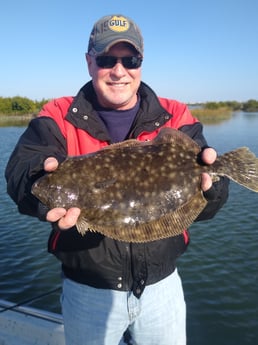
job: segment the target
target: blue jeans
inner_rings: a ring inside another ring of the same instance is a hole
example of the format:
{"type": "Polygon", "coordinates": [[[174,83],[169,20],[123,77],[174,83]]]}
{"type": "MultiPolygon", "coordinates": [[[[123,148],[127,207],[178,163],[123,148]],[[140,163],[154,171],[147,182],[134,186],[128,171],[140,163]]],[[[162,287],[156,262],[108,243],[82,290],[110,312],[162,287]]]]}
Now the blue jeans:
{"type": "Polygon", "coordinates": [[[132,339],[130,344],[139,345],[186,345],[186,310],[181,281],[176,269],[174,273],[157,283],[146,287],[140,299],[137,299],[132,292],[128,292],[102,289],[98,289],[77,283],[66,278],[63,280],[63,293],[61,299],[65,330],[66,345],[123,345],[123,334],[128,328],[132,339]]]}

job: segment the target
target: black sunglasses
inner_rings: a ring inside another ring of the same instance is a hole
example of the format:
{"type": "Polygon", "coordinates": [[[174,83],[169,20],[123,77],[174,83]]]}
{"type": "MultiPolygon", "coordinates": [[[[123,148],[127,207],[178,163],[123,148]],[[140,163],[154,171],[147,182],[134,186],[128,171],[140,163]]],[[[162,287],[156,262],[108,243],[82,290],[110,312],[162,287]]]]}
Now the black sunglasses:
{"type": "Polygon", "coordinates": [[[119,57],[105,55],[101,55],[96,57],[96,63],[98,67],[103,68],[112,68],[117,64],[118,60],[120,60],[124,68],[129,69],[136,69],[140,67],[142,62],[142,58],[140,57],[133,56],[119,57]]]}

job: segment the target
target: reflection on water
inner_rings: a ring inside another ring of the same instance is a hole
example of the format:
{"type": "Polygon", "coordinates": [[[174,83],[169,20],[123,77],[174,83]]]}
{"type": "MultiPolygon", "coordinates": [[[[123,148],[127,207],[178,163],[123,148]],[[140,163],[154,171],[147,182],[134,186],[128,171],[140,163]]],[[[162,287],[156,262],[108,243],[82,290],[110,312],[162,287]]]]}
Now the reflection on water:
{"type": "MultiPolygon", "coordinates": [[[[234,183],[231,183],[229,201],[214,219],[205,222],[195,223],[191,228],[191,243],[187,252],[178,260],[179,270],[182,277],[188,309],[188,345],[255,345],[258,337],[258,210],[257,205],[258,195],[234,183]]],[[[60,267],[55,258],[47,253],[46,244],[49,232],[48,225],[30,217],[19,215],[14,204],[5,193],[5,183],[3,179],[3,170],[12,149],[23,129],[10,127],[0,128],[1,142],[0,152],[1,156],[0,167],[1,174],[0,193],[1,238],[0,247],[0,298],[18,302],[45,292],[52,289],[60,284],[60,267]]],[[[206,125],[204,131],[210,145],[215,147],[220,154],[240,146],[248,146],[258,155],[258,141],[257,137],[258,119],[258,114],[248,114],[236,113],[231,119],[220,124],[206,125]]],[[[37,301],[32,305],[39,307],[43,307],[53,311],[60,311],[59,304],[59,293],[54,293],[43,300],[37,301]]]]}

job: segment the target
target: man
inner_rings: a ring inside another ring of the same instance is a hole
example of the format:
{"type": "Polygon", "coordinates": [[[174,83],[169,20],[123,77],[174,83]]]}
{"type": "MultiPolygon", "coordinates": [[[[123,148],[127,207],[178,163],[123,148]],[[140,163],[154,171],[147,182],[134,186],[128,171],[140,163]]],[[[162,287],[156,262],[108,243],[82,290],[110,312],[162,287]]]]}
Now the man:
{"type": "MultiPolygon", "coordinates": [[[[141,66],[143,58],[143,41],[139,28],[130,18],[120,15],[111,15],[102,18],[96,22],[91,33],[86,58],[91,81],[84,85],[75,97],[66,97],[54,100],[44,106],[38,117],[31,122],[19,141],[7,165],[6,174],[9,194],[17,204],[20,212],[51,222],[53,229],[49,239],[49,251],[62,261],[63,281],[62,310],[64,318],[66,345],[113,345],[121,343],[123,334],[127,329],[134,344],[147,345],[186,345],[185,316],[185,305],[181,282],[176,269],[176,260],[187,248],[189,241],[189,235],[187,231],[178,236],[142,244],[135,244],[116,241],[97,233],[88,232],[83,238],[77,231],[75,225],[80,212],[77,207],[66,210],[62,208],[46,209],[31,193],[31,187],[34,181],[47,172],[55,170],[60,162],[68,155],[80,155],[96,151],[109,144],[133,138],[143,141],[153,139],[163,127],[172,127],[184,132],[192,138],[203,148],[201,157],[204,164],[212,164],[216,158],[215,150],[208,147],[202,132],[202,126],[191,114],[186,106],[176,101],[158,97],[141,79],[141,66]]],[[[213,184],[209,175],[203,173],[201,187],[208,203],[197,220],[209,219],[214,216],[226,201],[228,192],[228,179],[222,178],[213,184]]]]}

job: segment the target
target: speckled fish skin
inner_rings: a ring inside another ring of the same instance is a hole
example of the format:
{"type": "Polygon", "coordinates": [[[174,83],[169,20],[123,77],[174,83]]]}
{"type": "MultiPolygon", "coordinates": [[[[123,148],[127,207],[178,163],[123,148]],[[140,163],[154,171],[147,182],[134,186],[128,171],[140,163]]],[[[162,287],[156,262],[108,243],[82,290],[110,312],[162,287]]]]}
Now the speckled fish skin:
{"type": "Polygon", "coordinates": [[[207,203],[200,188],[201,172],[207,172],[216,179],[220,176],[226,176],[249,189],[258,192],[258,160],[248,148],[243,147],[220,156],[213,165],[207,166],[198,163],[197,157],[201,150],[199,146],[189,137],[180,131],[165,127],[154,140],[146,142],[131,140],[109,146],[99,151],[87,155],[67,158],[53,173],[47,174],[33,184],[32,193],[40,200],[51,209],[55,207],[77,207],[81,208],[81,214],[76,225],[78,230],[82,235],[89,231],[97,231],[104,235],[117,240],[129,242],[147,242],[178,235],[190,226],[203,209],[207,203]]]}

